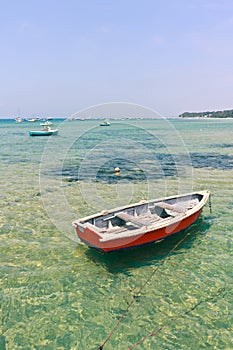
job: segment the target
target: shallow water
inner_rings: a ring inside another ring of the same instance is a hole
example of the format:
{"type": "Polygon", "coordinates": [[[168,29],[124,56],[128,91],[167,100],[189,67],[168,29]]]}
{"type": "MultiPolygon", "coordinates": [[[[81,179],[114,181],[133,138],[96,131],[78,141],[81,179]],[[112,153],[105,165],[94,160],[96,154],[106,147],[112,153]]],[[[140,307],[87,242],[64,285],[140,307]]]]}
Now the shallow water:
{"type": "Polygon", "coordinates": [[[113,121],[108,128],[99,127],[98,121],[56,121],[60,133],[50,138],[29,137],[28,132],[33,126],[29,123],[16,124],[12,121],[0,121],[0,155],[1,215],[0,219],[1,303],[0,349],[40,350],[45,349],[96,349],[102,344],[133,299],[132,305],[106,344],[103,349],[131,349],[138,341],[137,349],[232,349],[233,298],[232,267],[233,262],[232,231],[233,133],[233,120],[156,120],[113,121]],[[103,255],[79,243],[71,224],[77,218],[102,210],[137,201],[143,198],[153,198],[208,188],[211,192],[212,215],[207,204],[200,219],[184,233],[170,238],[162,242],[132,250],[103,255]],[[121,168],[120,176],[115,176],[114,169],[117,165],[121,168]],[[138,298],[136,293],[145,285],[138,298]],[[149,283],[145,283],[154,271],[149,283]]]}

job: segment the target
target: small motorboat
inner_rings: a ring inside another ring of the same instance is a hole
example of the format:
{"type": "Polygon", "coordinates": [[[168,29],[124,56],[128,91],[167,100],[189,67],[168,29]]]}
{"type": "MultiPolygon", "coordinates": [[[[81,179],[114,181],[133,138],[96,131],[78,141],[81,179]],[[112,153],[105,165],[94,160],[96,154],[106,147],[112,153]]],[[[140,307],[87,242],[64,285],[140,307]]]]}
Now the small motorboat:
{"type": "Polygon", "coordinates": [[[28,122],[35,122],[39,121],[39,118],[30,118],[32,119],[27,119],[28,122]]]}
{"type": "Polygon", "coordinates": [[[207,202],[210,195],[210,191],[201,191],[187,194],[174,196],[161,199],[146,201],[144,200],[138,203],[131,205],[117,208],[99,213],[74,221],[73,224],[80,240],[89,246],[97,249],[103,252],[108,252],[135,247],[161,240],[186,229],[198,219],[204,206],[207,202]]]}
{"type": "Polygon", "coordinates": [[[50,126],[54,123],[47,121],[39,124],[42,126],[50,126]]]}
{"type": "Polygon", "coordinates": [[[107,120],[106,120],[102,122],[101,121],[100,126],[110,126],[110,122],[107,120]]]}
{"type": "Polygon", "coordinates": [[[29,131],[29,135],[32,136],[46,136],[57,135],[58,133],[58,129],[52,129],[49,127],[47,127],[42,130],[29,131]]]}
{"type": "Polygon", "coordinates": [[[20,117],[16,117],[15,119],[16,123],[20,123],[24,121],[24,119],[20,117]]]}

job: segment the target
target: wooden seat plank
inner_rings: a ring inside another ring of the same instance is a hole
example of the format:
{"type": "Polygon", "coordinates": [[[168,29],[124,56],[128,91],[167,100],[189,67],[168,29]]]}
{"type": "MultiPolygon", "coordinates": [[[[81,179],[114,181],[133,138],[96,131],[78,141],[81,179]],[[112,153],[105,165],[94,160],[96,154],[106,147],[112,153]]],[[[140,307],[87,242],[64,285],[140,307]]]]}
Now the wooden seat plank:
{"type": "Polygon", "coordinates": [[[166,209],[180,213],[185,213],[186,211],[185,209],[176,205],[172,205],[168,203],[164,202],[157,202],[159,203],[155,203],[155,207],[157,207],[161,208],[166,209]]]}
{"type": "Polygon", "coordinates": [[[115,217],[119,218],[125,221],[126,222],[130,222],[137,225],[137,226],[141,227],[146,225],[146,222],[139,218],[123,212],[122,212],[115,214],[115,217]]]}

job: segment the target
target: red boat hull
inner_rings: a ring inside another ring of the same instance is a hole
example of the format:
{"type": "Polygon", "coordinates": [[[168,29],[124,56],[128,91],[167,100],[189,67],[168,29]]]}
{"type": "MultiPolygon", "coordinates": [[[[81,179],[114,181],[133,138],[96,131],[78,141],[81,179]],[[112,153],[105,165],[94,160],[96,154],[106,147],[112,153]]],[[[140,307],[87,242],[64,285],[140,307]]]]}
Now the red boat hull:
{"type": "Polygon", "coordinates": [[[89,246],[97,249],[104,252],[109,252],[116,251],[128,248],[131,248],[150,243],[160,240],[184,230],[194,223],[199,217],[202,211],[202,207],[200,210],[185,218],[175,223],[173,223],[167,226],[163,227],[150,231],[131,237],[125,237],[103,242],[100,241],[101,237],[94,231],[86,227],[84,231],[80,230],[78,225],[75,225],[76,231],[79,237],[83,242],[89,246]]]}

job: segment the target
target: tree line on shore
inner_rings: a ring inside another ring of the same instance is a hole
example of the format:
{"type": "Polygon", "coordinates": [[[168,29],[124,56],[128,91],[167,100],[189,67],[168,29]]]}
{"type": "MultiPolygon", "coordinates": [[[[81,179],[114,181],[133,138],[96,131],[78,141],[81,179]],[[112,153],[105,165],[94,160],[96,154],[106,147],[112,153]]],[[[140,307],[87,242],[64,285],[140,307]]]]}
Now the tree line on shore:
{"type": "Polygon", "coordinates": [[[185,112],[179,115],[180,118],[194,118],[198,117],[201,118],[233,118],[233,109],[231,110],[215,111],[197,112],[185,112]]]}

